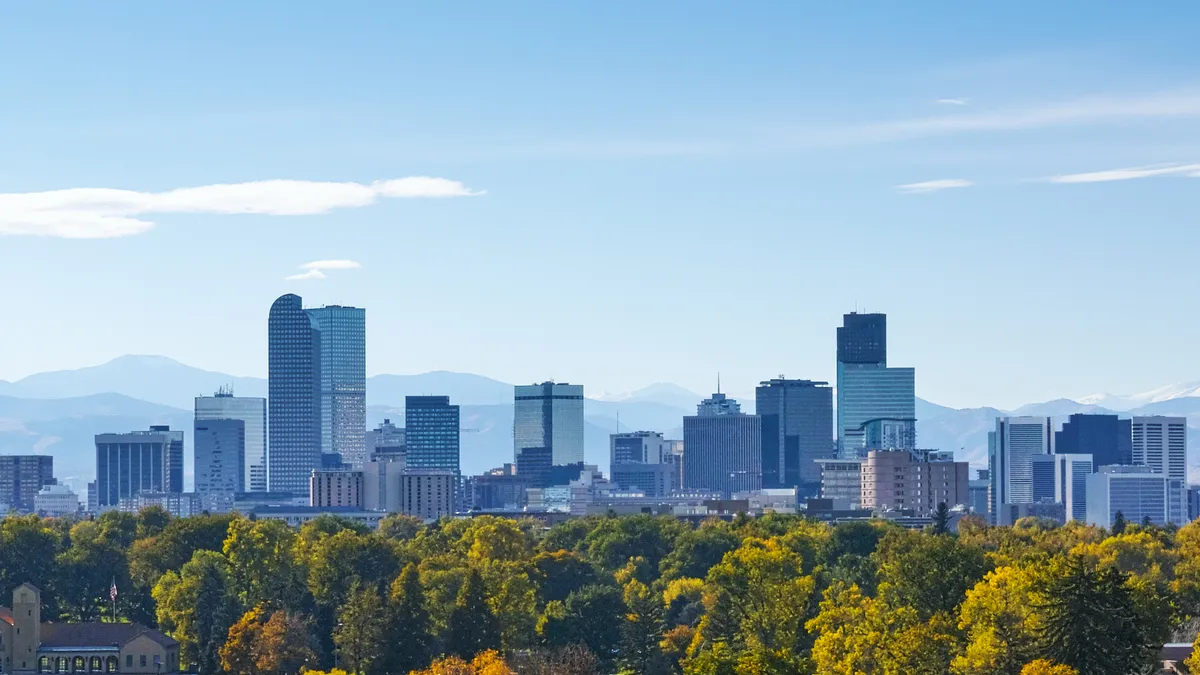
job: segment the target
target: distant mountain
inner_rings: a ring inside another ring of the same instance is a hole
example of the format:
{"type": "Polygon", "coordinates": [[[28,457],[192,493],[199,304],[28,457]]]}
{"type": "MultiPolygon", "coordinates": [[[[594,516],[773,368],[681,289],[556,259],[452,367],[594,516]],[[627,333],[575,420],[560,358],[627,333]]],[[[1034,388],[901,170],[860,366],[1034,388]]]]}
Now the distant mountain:
{"type": "Polygon", "coordinates": [[[697,404],[708,396],[694,392],[675,384],[659,382],[631,392],[621,393],[606,393],[595,397],[598,401],[618,403],[625,403],[637,401],[646,401],[688,410],[694,410],[697,404]]]}
{"type": "Polygon", "coordinates": [[[468,405],[484,405],[511,404],[513,399],[513,385],[478,375],[445,371],[435,371],[416,375],[379,375],[368,378],[368,402],[372,405],[403,407],[406,396],[419,395],[448,395],[452,402],[468,405]]]}
{"type": "Polygon", "coordinates": [[[1200,397],[1200,381],[1193,381],[1160,387],[1142,393],[1129,395],[1116,395],[1104,393],[1088,395],[1079,399],[1079,403],[1098,405],[1114,410],[1121,411],[1130,410],[1154,403],[1158,403],[1181,398],[1193,398],[1200,397]]]}
{"type": "Polygon", "coordinates": [[[1115,411],[1095,405],[1085,404],[1068,399],[1056,399],[1056,400],[1033,404],[1028,404],[1008,413],[1014,416],[1066,416],[1079,413],[1096,414],[1116,414],[1115,411]]]}

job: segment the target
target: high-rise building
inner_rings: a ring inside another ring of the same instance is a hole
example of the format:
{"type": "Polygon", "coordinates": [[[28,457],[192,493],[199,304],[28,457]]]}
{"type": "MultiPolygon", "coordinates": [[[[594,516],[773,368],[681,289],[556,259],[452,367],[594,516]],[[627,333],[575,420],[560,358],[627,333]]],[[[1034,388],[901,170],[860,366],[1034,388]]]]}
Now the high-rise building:
{"type": "Polygon", "coordinates": [[[782,377],[761,383],[756,389],[756,413],[761,419],[762,435],[762,484],[764,488],[796,488],[799,498],[814,496],[820,493],[821,471],[815,460],[833,458],[833,393],[827,382],[786,379],[782,377]]]}
{"type": "Polygon", "coordinates": [[[1087,523],[1110,529],[1119,512],[1127,522],[1136,524],[1148,520],[1151,525],[1161,526],[1172,524],[1181,525],[1187,522],[1186,483],[1142,466],[1106,466],[1098,468],[1098,472],[1087,476],[1087,523]]]}
{"type": "Polygon", "coordinates": [[[849,313],[843,316],[843,325],[837,329],[837,417],[836,427],[839,458],[858,458],[864,451],[864,422],[881,419],[915,419],[915,371],[911,368],[888,368],[887,363],[886,334],[886,315],[849,313]]]}
{"type": "Polygon", "coordinates": [[[971,512],[981,517],[986,521],[990,521],[989,499],[990,483],[988,476],[988,469],[977,470],[977,477],[969,481],[968,488],[970,504],[969,505],[971,512]]]}
{"type": "Polygon", "coordinates": [[[904,450],[911,451],[916,450],[916,419],[879,418],[866,421],[861,426],[864,450],[904,450]]]}
{"type": "Polygon", "coordinates": [[[224,513],[232,510],[235,495],[243,491],[245,467],[246,425],[243,419],[196,419],[194,426],[193,444],[194,454],[194,486],[203,508],[214,513],[224,513]]]}
{"type": "Polygon", "coordinates": [[[684,486],[686,490],[716,492],[726,499],[733,493],[762,489],[762,419],[757,415],[748,415],[741,412],[739,403],[718,392],[697,406],[697,415],[683,417],[684,445],[684,486]]]}
{"type": "Polygon", "coordinates": [[[676,487],[675,480],[676,469],[671,441],[664,439],[662,433],[647,431],[610,434],[610,470],[611,480],[621,492],[641,491],[648,497],[668,497],[676,487]]]}
{"type": "Polygon", "coordinates": [[[1053,424],[1049,417],[1008,417],[997,418],[995,431],[989,432],[989,475],[991,480],[990,509],[994,524],[1011,526],[1009,505],[1033,504],[1033,456],[1052,453],[1054,448],[1053,424]]]}
{"type": "Polygon", "coordinates": [[[1033,503],[1038,504],[1052,503],[1063,504],[1066,521],[1074,520],[1081,521],[1086,520],[1087,505],[1086,496],[1087,477],[1093,473],[1093,456],[1086,454],[1064,454],[1057,451],[1055,454],[1035,455],[1032,459],[1032,469],[1033,503]]]}
{"type": "Polygon", "coordinates": [[[320,443],[322,452],[341,454],[345,462],[356,469],[361,469],[367,458],[365,439],[366,429],[366,345],[365,310],[361,308],[333,305],[306,310],[312,325],[320,334],[318,354],[319,372],[320,443]]]}
{"type": "Polygon", "coordinates": [[[1154,473],[1162,473],[1173,479],[1187,483],[1187,419],[1182,417],[1146,416],[1132,418],[1132,464],[1149,467],[1154,473]]]}
{"type": "Polygon", "coordinates": [[[310,477],[310,506],[319,507],[350,507],[360,509],[364,508],[364,472],[353,470],[312,470],[310,477]]]}
{"type": "Polygon", "coordinates": [[[271,307],[268,324],[268,483],[270,491],[291,493],[299,500],[307,501],[311,471],[320,466],[321,456],[320,333],[304,310],[300,296],[289,294],[277,299],[271,307]]]}
{"type": "Polygon", "coordinates": [[[405,439],[407,466],[414,469],[437,469],[460,473],[460,409],[458,405],[451,405],[447,396],[407,396],[405,402],[405,439]]]}
{"type": "Polygon", "coordinates": [[[454,472],[434,469],[408,469],[402,475],[402,512],[429,521],[453,514],[455,510],[455,502],[458,486],[458,477],[454,472]]]}
{"type": "Polygon", "coordinates": [[[53,473],[53,457],[49,455],[0,455],[0,504],[5,505],[5,514],[9,509],[27,513],[35,509],[35,498],[42,488],[56,483],[53,473]]]}
{"type": "Polygon", "coordinates": [[[584,462],[584,386],[564,383],[545,382],[537,385],[517,385],[514,392],[514,460],[519,463],[522,454],[527,450],[545,449],[549,451],[551,465],[564,465],[584,462]]]}
{"type": "Polygon", "coordinates": [[[1060,431],[1055,432],[1055,452],[1063,454],[1087,454],[1092,456],[1094,467],[1109,465],[1133,465],[1132,451],[1131,420],[1120,419],[1115,415],[1089,414],[1071,414],[1060,431]]]}
{"type": "Polygon", "coordinates": [[[137,496],[140,492],[170,494],[183,493],[183,431],[170,431],[169,426],[153,426],[147,431],[99,434],[95,436],[97,471],[98,509],[117,507],[121,501],[137,496]]]}
{"type": "Polygon", "coordinates": [[[385,418],[381,424],[373,430],[367,433],[366,442],[367,451],[372,455],[379,454],[386,454],[393,455],[406,453],[405,438],[405,428],[397,427],[389,418],[385,418]]]}
{"type": "Polygon", "coordinates": [[[875,510],[912,509],[920,516],[934,512],[942,502],[949,507],[969,504],[969,463],[953,461],[953,453],[896,451],[879,451],[871,450],[862,464],[862,508],[875,510]]]}
{"type": "Polygon", "coordinates": [[[402,511],[402,475],[406,468],[406,461],[404,453],[390,452],[377,452],[365,465],[363,471],[364,480],[363,489],[363,508],[370,511],[381,511],[391,513],[396,513],[402,511]]]}
{"type": "Polygon", "coordinates": [[[195,397],[195,422],[214,420],[239,420],[244,423],[245,442],[242,481],[236,492],[265,492],[267,488],[267,399],[252,397],[235,397],[232,390],[221,389],[212,396],[195,397]]]}

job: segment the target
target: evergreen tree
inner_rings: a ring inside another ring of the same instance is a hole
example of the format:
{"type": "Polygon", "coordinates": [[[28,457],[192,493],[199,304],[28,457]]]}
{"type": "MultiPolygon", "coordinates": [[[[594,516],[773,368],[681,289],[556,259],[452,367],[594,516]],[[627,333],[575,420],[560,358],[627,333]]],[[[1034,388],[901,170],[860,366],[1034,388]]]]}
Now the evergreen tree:
{"type": "Polygon", "coordinates": [[[483,651],[500,649],[501,643],[500,625],[487,601],[483,579],[477,570],[472,569],[459,593],[455,606],[449,617],[447,635],[447,652],[469,660],[483,651]]]}
{"type": "Polygon", "coordinates": [[[1123,534],[1126,528],[1126,520],[1122,511],[1118,511],[1115,517],[1112,525],[1111,532],[1114,535],[1118,535],[1123,534]]]}
{"type": "Polygon", "coordinates": [[[349,672],[359,675],[382,675],[384,671],[384,653],[387,648],[388,619],[383,600],[374,587],[364,587],[355,591],[339,613],[339,622],[334,632],[334,640],[341,661],[349,672]]]}
{"type": "Polygon", "coordinates": [[[416,565],[410,562],[403,570],[392,586],[389,606],[390,624],[390,648],[386,656],[387,672],[404,673],[425,668],[431,661],[433,650],[430,616],[425,605],[425,599],[416,565]]]}
{"type": "Polygon", "coordinates": [[[940,502],[937,507],[934,516],[933,534],[938,535],[944,535],[949,534],[950,530],[949,525],[949,510],[945,502],[940,502]]]}

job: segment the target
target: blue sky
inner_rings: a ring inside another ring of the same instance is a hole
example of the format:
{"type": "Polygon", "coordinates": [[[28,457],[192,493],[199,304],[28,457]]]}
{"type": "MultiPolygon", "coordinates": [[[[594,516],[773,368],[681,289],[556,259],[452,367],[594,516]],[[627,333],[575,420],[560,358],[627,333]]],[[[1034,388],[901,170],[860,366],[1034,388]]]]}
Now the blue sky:
{"type": "Polygon", "coordinates": [[[0,246],[0,379],[94,364],[125,353],[162,353],[193,365],[245,375],[265,375],[265,315],[275,296],[295,291],[310,304],[351,304],[367,307],[370,373],[449,369],[523,382],[552,378],[586,384],[590,393],[630,390],[658,380],[709,390],[717,372],[734,392],[773,375],[833,379],[835,326],[854,307],[889,313],[891,363],[917,367],[918,394],[945,405],[1008,405],[1102,391],[1127,393],[1200,377],[1194,344],[1200,331],[1197,214],[1200,164],[1200,6],[1193,3],[795,3],[791,2],[243,3],[7,4],[0,9],[0,246]],[[355,261],[356,269],[324,269],[323,278],[284,281],[322,260],[355,261]],[[102,187],[126,192],[33,194],[102,187]],[[413,176],[441,181],[379,183],[413,176]]]}

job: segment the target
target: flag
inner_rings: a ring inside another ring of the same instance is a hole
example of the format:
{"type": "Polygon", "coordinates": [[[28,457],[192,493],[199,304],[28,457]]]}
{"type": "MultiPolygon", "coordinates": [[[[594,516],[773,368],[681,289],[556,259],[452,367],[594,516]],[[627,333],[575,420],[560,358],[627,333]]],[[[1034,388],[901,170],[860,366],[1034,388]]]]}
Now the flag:
{"type": "Polygon", "coordinates": [[[116,601],[118,593],[117,588],[115,583],[115,579],[113,579],[109,592],[110,598],[112,602],[116,601]]]}

